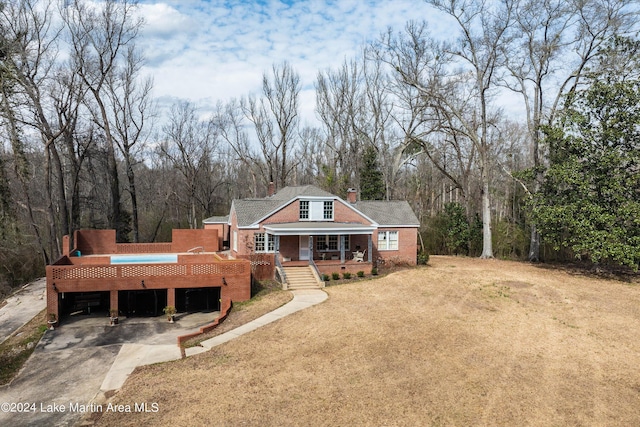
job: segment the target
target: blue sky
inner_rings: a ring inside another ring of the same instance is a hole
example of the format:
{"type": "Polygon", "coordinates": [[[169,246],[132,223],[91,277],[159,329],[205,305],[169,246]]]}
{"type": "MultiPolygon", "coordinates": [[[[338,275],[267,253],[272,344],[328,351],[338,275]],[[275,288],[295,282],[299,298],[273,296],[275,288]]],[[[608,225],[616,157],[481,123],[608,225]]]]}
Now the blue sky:
{"type": "Polygon", "coordinates": [[[223,101],[260,91],[263,72],[270,71],[272,64],[288,60],[300,75],[303,88],[301,99],[303,121],[313,121],[315,100],[313,85],[319,71],[340,66],[343,61],[359,54],[363,45],[374,40],[389,27],[400,31],[408,20],[429,20],[434,31],[445,31],[441,26],[442,20],[434,19],[434,11],[420,0],[323,0],[289,1],[270,0],[256,1],[141,0],[140,11],[146,22],[140,42],[148,62],[146,71],[154,76],[155,96],[165,105],[177,99],[189,99],[206,111],[219,100],[223,101]]]}

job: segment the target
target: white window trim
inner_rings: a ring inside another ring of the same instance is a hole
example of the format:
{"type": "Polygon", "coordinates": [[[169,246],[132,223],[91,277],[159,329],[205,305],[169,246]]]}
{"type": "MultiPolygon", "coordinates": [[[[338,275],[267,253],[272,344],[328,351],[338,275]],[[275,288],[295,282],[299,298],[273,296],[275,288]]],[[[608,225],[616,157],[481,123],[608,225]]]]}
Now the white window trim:
{"type": "Polygon", "coordinates": [[[313,199],[309,200],[300,200],[300,203],[304,202],[308,202],[308,210],[307,212],[308,218],[300,218],[300,207],[298,210],[298,218],[300,222],[313,222],[330,221],[334,221],[335,215],[335,201],[331,199],[332,200],[320,199],[313,199]],[[331,203],[331,218],[325,218],[325,211],[324,207],[325,203],[331,203]]]}
{"type": "Polygon", "coordinates": [[[399,250],[399,232],[396,230],[387,230],[383,231],[378,231],[377,246],[378,251],[395,251],[399,250]],[[396,248],[390,248],[391,235],[395,235],[395,240],[396,248]],[[383,240],[384,244],[385,245],[381,245],[381,236],[385,236],[383,240]]]}
{"type": "Polygon", "coordinates": [[[299,211],[299,220],[302,221],[309,221],[310,219],[310,202],[307,200],[300,200],[299,211]],[[302,218],[302,211],[303,213],[302,204],[306,202],[306,210],[305,208],[306,214],[306,218],[302,218]]]}
{"type": "Polygon", "coordinates": [[[275,253],[275,236],[271,234],[264,233],[265,232],[254,233],[254,253],[275,253]],[[257,250],[257,236],[263,235],[263,240],[264,250],[257,250]]]}
{"type": "Polygon", "coordinates": [[[323,220],[329,221],[333,221],[334,217],[335,205],[333,200],[323,201],[323,220]],[[330,216],[328,219],[325,215],[326,211],[325,205],[327,205],[327,203],[330,203],[330,216]]]}
{"type": "MultiPolygon", "coordinates": [[[[314,236],[316,252],[334,252],[340,250],[340,240],[341,242],[340,235],[332,234],[328,234],[326,235],[318,235],[314,236]],[[336,249],[332,249],[328,248],[329,244],[329,236],[336,236],[337,238],[336,249]],[[327,249],[318,249],[319,237],[324,237],[323,244],[327,245],[327,249]]],[[[350,237],[348,234],[344,234],[345,238],[345,250],[349,250],[350,243],[350,237]]]]}

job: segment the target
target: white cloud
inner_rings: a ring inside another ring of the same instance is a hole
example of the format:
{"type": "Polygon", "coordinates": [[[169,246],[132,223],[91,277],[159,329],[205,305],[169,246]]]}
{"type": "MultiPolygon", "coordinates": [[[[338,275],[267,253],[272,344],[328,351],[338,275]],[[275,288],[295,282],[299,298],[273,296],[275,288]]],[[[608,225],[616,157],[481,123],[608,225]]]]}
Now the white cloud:
{"type": "Polygon", "coordinates": [[[158,38],[167,39],[177,35],[184,35],[194,30],[193,21],[190,17],[181,13],[174,8],[164,3],[157,3],[155,4],[143,4],[139,6],[139,13],[145,18],[145,25],[143,29],[143,36],[151,38],[158,38]]]}
{"type": "MultiPolygon", "coordinates": [[[[389,26],[400,31],[408,20],[430,19],[433,14],[424,2],[407,0],[323,0],[289,1],[268,0],[258,1],[188,1],[168,0],[157,2],[148,0],[141,4],[140,11],[147,23],[142,35],[141,45],[149,61],[146,71],[154,75],[156,96],[166,99],[187,98],[199,104],[214,103],[260,91],[262,74],[270,71],[272,64],[288,60],[300,76],[304,88],[302,112],[303,120],[314,121],[314,105],[313,87],[318,71],[339,67],[344,61],[360,54],[363,44],[376,40],[389,26]]],[[[434,27],[442,24],[435,22],[434,27]]]]}

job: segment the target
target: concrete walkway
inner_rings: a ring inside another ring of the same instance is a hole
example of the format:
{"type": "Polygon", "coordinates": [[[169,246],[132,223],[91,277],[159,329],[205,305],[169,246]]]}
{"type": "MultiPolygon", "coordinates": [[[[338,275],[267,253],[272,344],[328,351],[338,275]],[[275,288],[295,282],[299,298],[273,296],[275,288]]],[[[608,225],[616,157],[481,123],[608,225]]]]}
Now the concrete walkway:
{"type": "MultiPolygon", "coordinates": [[[[156,363],[180,359],[181,353],[177,345],[162,345],[124,344],[107,374],[101,386],[101,392],[119,389],[136,367],[156,363]]],[[[298,311],[302,310],[325,301],[329,296],[322,290],[293,290],[293,300],[279,308],[235,329],[202,342],[200,347],[186,348],[186,355],[190,356],[207,351],[216,346],[224,343],[298,311]]]]}
{"type": "MultiPolygon", "coordinates": [[[[215,313],[193,313],[180,317],[176,324],[169,324],[164,317],[121,319],[119,326],[109,327],[106,315],[81,316],[66,319],[62,327],[46,332],[19,375],[10,385],[0,387],[0,402],[33,402],[47,406],[51,404],[66,405],[68,410],[71,403],[84,405],[105,403],[112,391],[120,389],[133,370],[138,366],[180,359],[182,355],[176,343],[177,336],[197,331],[199,327],[214,320],[215,313]]],[[[187,355],[197,354],[293,313],[319,303],[327,299],[327,294],[320,290],[295,290],[292,301],[261,317],[240,327],[206,341],[199,347],[188,349],[187,355]]],[[[44,307],[44,288],[27,287],[8,304],[2,321],[12,323],[0,337],[8,335],[34,317],[26,309],[38,312],[44,307]]],[[[14,427],[41,425],[76,426],[87,414],[67,410],[66,412],[51,413],[39,411],[35,413],[14,414],[0,411],[0,425],[10,425],[14,427]]]]}
{"type": "Polygon", "coordinates": [[[0,310],[0,344],[3,342],[17,330],[30,321],[41,311],[46,308],[46,278],[41,278],[26,285],[21,288],[11,296],[6,299],[6,304],[0,310]]]}

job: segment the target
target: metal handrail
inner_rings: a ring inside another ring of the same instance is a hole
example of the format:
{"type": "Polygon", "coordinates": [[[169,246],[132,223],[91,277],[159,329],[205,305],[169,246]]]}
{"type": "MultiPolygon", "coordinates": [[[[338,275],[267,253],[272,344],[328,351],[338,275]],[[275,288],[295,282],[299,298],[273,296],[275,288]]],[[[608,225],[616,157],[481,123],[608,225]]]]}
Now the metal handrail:
{"type": "Polygon", "coordinates": [[[309,264],[312,269],[312,271],[317,281],[322,284],[323,287],[324,285],[324,280],[321,280],[321,276],[319,271],[317,267],[317,265],[313,259],[312,255],[310,258],[310,262],[309,264]]]}
{"type": "Polygon", "coordinates": [[[281,279],[280,283],[284,285],[284,284],[288,284],[286,274],[282,265],[280,261],[280,257],[278,253],[274,254],[274,255],[276,267],[276,279],[279,274],[281,279]]]}

